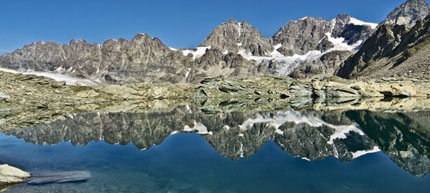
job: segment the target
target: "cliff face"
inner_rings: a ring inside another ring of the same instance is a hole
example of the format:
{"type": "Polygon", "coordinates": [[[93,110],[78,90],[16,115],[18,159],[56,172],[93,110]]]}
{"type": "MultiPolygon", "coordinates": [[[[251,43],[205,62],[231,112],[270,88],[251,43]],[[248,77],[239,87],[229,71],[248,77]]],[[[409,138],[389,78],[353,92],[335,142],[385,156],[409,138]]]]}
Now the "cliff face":
{"type": "Polygon", "coordinates": [[[429,44],[429,25],[430,19],[428,16],[430,8],[425,0],[409,0],[398,7],[388,15],[387,19],[380,24],[377,31],[370,37],[366,41],[357,53],[344,62],[336,74],[341,77],[346,78],[363,78],[361,79],[384,77],[396,77],[423,78],[428,79],[430,76],[427,72],[429,68],[426,64],[430,59],[427,53],[425,54],[429,44]]]}
{"type": "Polygon", "coordinates": [[[394,25],[384,24],[378,28],[377,32],[366,41],[358,52],[353,56],[345,61],[343,65],[336,74],[345,78],[359,78],[395,77],[422,78],[430,78],[430,75],[427,73],[429,68],[427,64],[430,59],[429,55],[425,54],[428,49],[430,42],[430,16],[423,19],[416,21],[416,25],[409,29],[404,25],[394,25]]]}
{"type": "Polygon", "coordinates": [[[228,22],[218,26],[206,39],[201,45],[203,47],[209,47],[217,48],[222,51],[226,51],[234,53],[238,53],[240,51],[247,53],[249,53],[254,56],[266,56],[274,50],[269,40],[264,37],[256,28],[252,26],[246,21],[240,22],[232,19],[228,21],[228,22]]]}
{"type": "Polygon", "coordinates": [[[283,45],[277,50],[281,53],[287,56],[290,56],[296,54],[303,55],[309,52],[309,51],[327,49],[328,49],[334,46],[327,41],[320,41],[325,38],[326,34],[331,31],[331,25],[330,21],[319,18],[306,17],[297,21],[291,21],[286,25],[281,27],[272,38],[272,40],[275,45],[279,44],[283,45]]]}

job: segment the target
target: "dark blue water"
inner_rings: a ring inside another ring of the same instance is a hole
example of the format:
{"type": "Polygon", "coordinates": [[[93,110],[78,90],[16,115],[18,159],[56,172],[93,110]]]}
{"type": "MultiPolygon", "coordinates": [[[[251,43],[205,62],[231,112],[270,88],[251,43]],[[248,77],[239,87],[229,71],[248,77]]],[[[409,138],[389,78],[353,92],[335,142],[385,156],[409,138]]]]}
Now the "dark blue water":
{"type": "Polygon", "coordinates": [[[92,179],[85,183],[63,184],[53,184],[41,186],[17,185],[6,192],[140,192],[191,193],[195,192],[238,193],[272,193],[301,192],[306,193],[369,192],[382,193],[380,192],[402,193],[406,192],[427,193],[430,189],[430,176],[417,177],[394,163],[388,156],[381,152],[368,154],[348,162],[341,162],[338,158],[330,157],[315,161],[307,161],[300,158],[294,158],[280,148],[276,143],[269,141],[262,146],[258,151],[247,159],[243,158],[235,161],[220,155],[205,138],[197,134],[177,134],[169,136],[159,145],[154,146],[146,150],[141,150],[131,143],[127,145],[112,145],[102,141],[90,142],[84,146],[74,146],[68,142],[42,146],[24,141],[13,136],[7,136],[0,133],[0,163],[8,163],[30,172],[84,170],[92,172],[92,179]]]}

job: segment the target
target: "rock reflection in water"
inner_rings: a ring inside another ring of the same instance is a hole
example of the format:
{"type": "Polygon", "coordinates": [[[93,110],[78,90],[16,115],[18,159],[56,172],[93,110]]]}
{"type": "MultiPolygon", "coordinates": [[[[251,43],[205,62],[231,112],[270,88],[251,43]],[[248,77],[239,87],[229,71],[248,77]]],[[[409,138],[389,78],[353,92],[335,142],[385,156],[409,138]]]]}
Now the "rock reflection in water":
{"type": "Polygon", "coordinates": [[[50,124],[29,128],[6,131],[5,134],[16,136],[30,142],[38,144],[56,144],[60,142],[69,141],[74,145],[85,145],[92,141],[98,141],[103,140],[110,144],[120,144],[124,145],[132,143],[140,149],[150,148],[155,144],[160,144],[167,136],[179,132],[198,132],[222,155],[233,160],[243,157],[248,158],[254,154],[268,141],[273,141],[284,151],[293,156],[312,161],[322,159],[333,156],[343,161],[350,161],[367,153],[377,152],[381,149],[385,153],[398,165],[412,174],[418,176],[425,176],[428,172],[430,167],[429,160],[430,136],[425,134],[427,122],[427,112],[417,113],[385,113],[362,111],[338,112],[285,111],[252,113],[244,112],[232,112],[208,114],[193,106],[183,105],[166,112],[128,113],[90,113],[69,115],[66,119],[56,121],[50,124]]]}

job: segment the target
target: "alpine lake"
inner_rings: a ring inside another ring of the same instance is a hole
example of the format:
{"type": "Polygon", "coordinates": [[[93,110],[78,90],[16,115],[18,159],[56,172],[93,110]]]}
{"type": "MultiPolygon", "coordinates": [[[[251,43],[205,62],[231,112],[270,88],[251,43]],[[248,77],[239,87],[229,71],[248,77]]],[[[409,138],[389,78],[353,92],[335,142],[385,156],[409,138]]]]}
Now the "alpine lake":
{"type": "Polygon", "coordinates": [[[91,178],[83,181],[64,183],[50,183],[38,185],[24,183],[2,188],[4,192],[24,192],[28,193],[43,192],[107,192],[118,193],[122,192],[177,193],[278,193],[293,192],[314,193],[363,192],[422,193],[430,191],[430,111],[373,111],[363,110],[317,111],[302,109],[283,109],[264,111],[256,111],[238,108],[220,111],[209,110],[189,104],[180,104],[168,109],[137,112],[92,112],[74,113],[50,123],[27,128],[20,128],[4,131],[0,135],[0,163],[12,165],[31,173],[78,171],[90,172],[91,178]]]}

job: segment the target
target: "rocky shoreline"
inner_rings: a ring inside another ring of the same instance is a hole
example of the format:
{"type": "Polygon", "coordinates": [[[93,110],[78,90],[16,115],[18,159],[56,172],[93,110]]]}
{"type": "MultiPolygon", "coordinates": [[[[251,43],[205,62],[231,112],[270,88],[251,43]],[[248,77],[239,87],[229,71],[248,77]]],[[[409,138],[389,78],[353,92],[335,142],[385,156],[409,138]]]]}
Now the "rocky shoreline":
{"type": "MultiPolygon", "coordinates": [[[[245,112],[267,112],[282,109],[305,109],[319,112],[328,111],[345,112],[351,110],[386,111],[401,111],[410,112],[426,110],[430,110],[430,81],[411,79],[389,79],[358,81],[347,80],[335,77],[309,80],[300,80],[267,76],[256,77],[252,79],[246,78],[227,79],[223,77],[207,78],[197,84],[178,84],[162,83],[158,84],[138,83],[118,85],[72,86],[48,78],[31,75],[14,74],[0,71],[0,131],[4,131],[18,128],[26,128],[51,123],[56,120],[66,120],[67,116],[75,113],[96,112],[151,112],[168,111],[182,104],[191,104],[197,107],[203,112],[209,114],[238,111],[245,112]]],[[[0,165],[0,185],[6,189],[8,185],[23,182],[30,174],[6,165],[0,165]],[[7,171],[14,171],[17,176],[12,178],[7,171]]]]}
{"type": "Polygon", "coordinates": [[[410,111],[426,109],[430,107],[427,99],[430,95],[430,81],[407,79],[388,79],[361,81],[344,80],[336,77],[310,80],[309,81],[266,76],[251,78],[226,79],[222,77],[207,78],[197,84],[178,84],[162,83],[158,84],[140,83],[117,85],[100,85],[91,87],[81,86],[70,86],[62,82],[57,82],[51,79],[32,75],[25,75],[0,72],[0,130],[5,130],[48,123],[54,120],[61,119],[71,113],[103,111],[107,112],[148,111],[173,108],[179,104],[195,104],[211,111],[224,111],[229,109],[240,109],[244,111],[261,111],[280,108],[311,109],[318,111],[327,110],[368,109],[393,111],[397,110],[410,111]]]}

